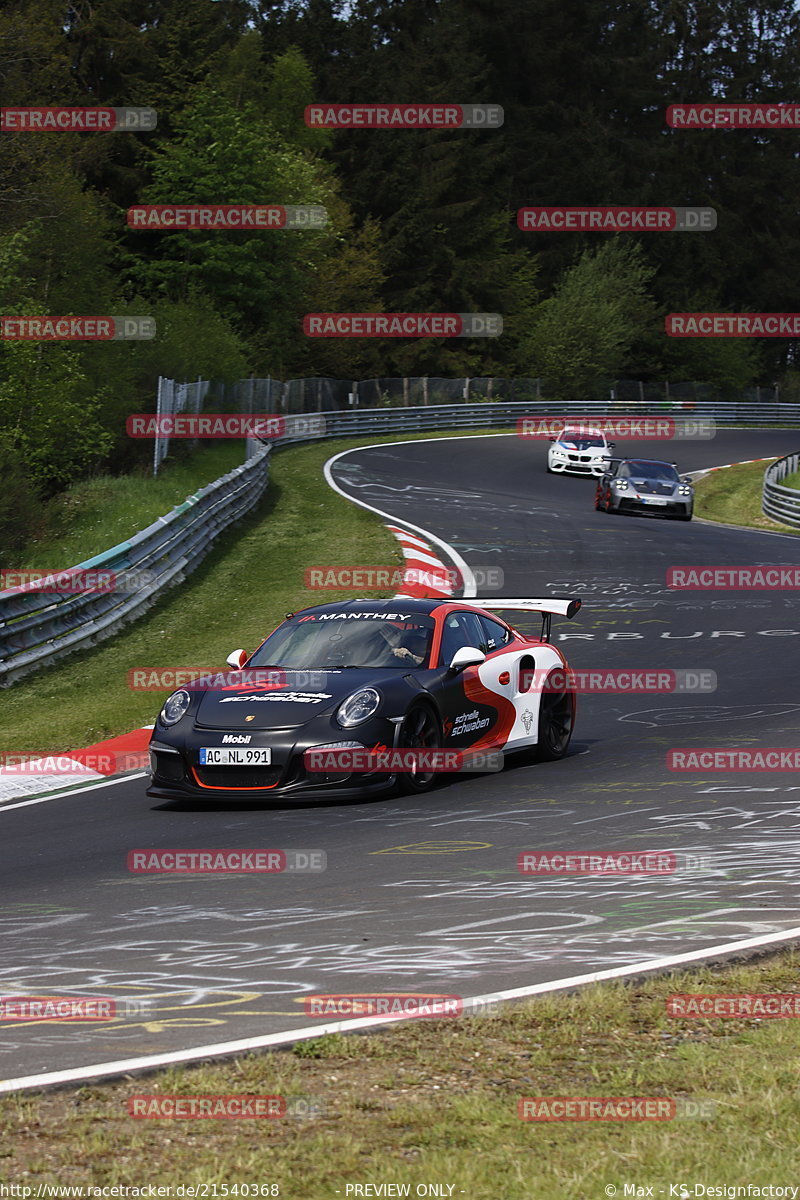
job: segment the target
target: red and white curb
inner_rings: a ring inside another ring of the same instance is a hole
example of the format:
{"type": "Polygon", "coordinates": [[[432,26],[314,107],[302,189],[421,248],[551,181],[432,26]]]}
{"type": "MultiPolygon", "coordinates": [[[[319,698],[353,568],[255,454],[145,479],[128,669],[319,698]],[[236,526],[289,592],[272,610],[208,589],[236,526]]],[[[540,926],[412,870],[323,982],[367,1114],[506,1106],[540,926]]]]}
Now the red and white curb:
{"type": "Polygon", "coordinates": [[[448,567],[436,554],[432,545],[422,538],[399,526],[386,524],[386,528],[395,536],[400,543],[405,561],[404,565],[405,569],[400,595],[418,598],[447,598],[454,595],[455,589],[462,584],[461,572],[448,567]]]}
{"type": "Polygon", "coordinates": [[[759,458],[752,460],[744,460],[740,462],[726,464],[687,473],[693,480],[702,478],[716,471],[742,465],[750,465],[762,462],[772,462],[776,461],[775,456],[764,458],[759,458]]]}
{"type": "Polygon", "coordinates": [[[147,748],[153,726],[149,725],[88,747],[61,754],[44,755],[36,759],[27,759],[14,764],[12,751],[7,757],[12,759],[11,765],[0,765],[0,804],[12,800],[30,798],[53,792],[66,792],[76,787],[105,780],[112,776],[142,769],[147,763],[147,748]]]}

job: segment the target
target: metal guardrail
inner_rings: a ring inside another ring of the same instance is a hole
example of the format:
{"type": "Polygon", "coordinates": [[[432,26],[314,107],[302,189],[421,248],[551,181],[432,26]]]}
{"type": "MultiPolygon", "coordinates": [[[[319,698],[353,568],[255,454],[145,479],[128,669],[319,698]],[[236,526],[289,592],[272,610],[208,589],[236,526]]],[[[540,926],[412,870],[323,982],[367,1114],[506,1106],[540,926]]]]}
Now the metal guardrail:
{"type": "Polygon", "coordinates": [[[764,475],[762,499],[762,509],[765,514],[778,522],[800,528],[800,489],[781,485],[779,481],[800,469],[800,451],[781,457],[767,468],[764,475]]]}
{"type": "Polygon", "coordinates": [[[39,668],[108,638],[158,601],[165,590],[184,579],[199,565],[223,530],[246,515],[257,504],[267,486],[269,474],[269,448],[259,447],[252,459],[187,498],[186,501],[130,539],[58,575],[73,576],[72,591],[35,591],[22,588],[0,591],[0,687],[8,685],[39,668]],[[80,580],[88,576],[100,581],[100,591],[80,587],[80,580]]]}
{"type": "Polygon", "coordinates": [[[506,429],[515,427],[520,418],[535,416],[585,416],[589,417],[640,416],[673,418],[680,423],[710,419],[720,425],[777,425],[800,428],[800,403],[753,404],[747,401],[725,402],[672,402],[668,405],[630,400],[567,401],[539,400],[534,402],[484,402],[402,408],[356,409],[292,415],[286,417],[286,433],[276,445],[328,437],[355,436],[375,433],[422,432],[426,430],[484,428],[506,429]]]}
{"type": "MultiPolygon", "coordinates": [[[[152,606],[167,588],[181,581],[199,564],[221,531],[250,511],[260,498],[268,483],[269,451],[288,445],[326,438],[450,429],[513,429],[522,416],[670,416],[681,422],[712,418],[717,424],[738,424],[800,426],[800,404],[705,401],[672,401],[668,404],[618,399],[585,401],[493,401],[378,409],[370,408],[289,414],[285,418],[285,435],[266,448],[248,441],[250,455],[244,464],[202,490],[131,539],[73,568],[71,572],[99,570],[115,573],[139,572],[140,578],[127,590],[66,592],[0,591],[0,687],[6,686],[30,672],[107,638],[152,606]]],[[[772,483],[769,490],[782,500],[794,500],[791,490],[772,483]]],[[[797,492],[794,513],[800,512],[800,496],[797,492]]],[[[784,511],[777,519],[788,520],[784,511]]]]}

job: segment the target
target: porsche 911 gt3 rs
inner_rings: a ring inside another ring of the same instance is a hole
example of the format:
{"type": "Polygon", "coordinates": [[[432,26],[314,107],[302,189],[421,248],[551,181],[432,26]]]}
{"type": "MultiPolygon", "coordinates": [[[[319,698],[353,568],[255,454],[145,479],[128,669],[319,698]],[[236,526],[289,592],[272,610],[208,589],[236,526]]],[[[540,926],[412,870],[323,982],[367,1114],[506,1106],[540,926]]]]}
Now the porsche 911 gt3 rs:
{"type": "Polygon", "coordinates": [[[690,477],[679,475],[674,464],[655,460],[626,459],[615,461],[598,481],[595,496],[595,510],[609,512],[646,512],[690,521],[693,514],[694,491],[690,477]]]}
{"type": "Polygon", "coordinates": [[[227,661],[233,669],[215,678],[202,678],[172,693],[161,709],[150,740],[151,780],[147,795],[171,799],[242,800],[342,796],[389,790],[425,791],[435,782],[436,772],[423,766],[389,774],[385,771],[310,770],[310,751],[412,749],[481,752],[535,750],[539,760],[557,760],[567,753],[575,718],[575,696],[564,657],[549,641],[552,615],[572,618],[581,606],[579,599],[461,601],[399,597],[389,600],[354,600],[311,607],[289,615],[252,655],[236,650],[227,661]],[[543,618],[540,636],[523,635],[487,608],[536,612],[543,618]]]}

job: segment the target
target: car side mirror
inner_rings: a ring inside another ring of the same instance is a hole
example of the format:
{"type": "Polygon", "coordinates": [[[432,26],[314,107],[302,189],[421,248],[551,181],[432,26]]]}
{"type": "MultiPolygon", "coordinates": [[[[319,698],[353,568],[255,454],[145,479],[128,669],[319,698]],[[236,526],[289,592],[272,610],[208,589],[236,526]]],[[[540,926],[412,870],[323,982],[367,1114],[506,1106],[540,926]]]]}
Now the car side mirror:
{"type": "Polygon", "coordinates": [[[226,658],[226,663],[231,666],[234,670],[238,670],[242,668],[249,656],[247,652],[243,649],[232,651],[226,658]]]}
{"type": "Polygon", "coordinates": [[[680,477],[680,482],[683,484],[692,485],[692,480],[691,476],[686,475],[680,477]]]}
{"type": "Polygon", "coordinates": [[[455,653],[449,665],[450,671],[460,671],[471,665],[478,665],[484,662],[486,657],[484,653],[476,647],[466,646],[458,649],[455,653]]]}
{"type": "Polygon", "coordinates": [[[547,440],[552,443],[556,443],[557,439],[555,436],[549,436],[547,440]]]}
{"type": "Polygon", "coordinates": [[[607,442],[607,447],[610,451],[616,448],[616,442],[612,441],[608,441],[610,442],[607,442]]]}

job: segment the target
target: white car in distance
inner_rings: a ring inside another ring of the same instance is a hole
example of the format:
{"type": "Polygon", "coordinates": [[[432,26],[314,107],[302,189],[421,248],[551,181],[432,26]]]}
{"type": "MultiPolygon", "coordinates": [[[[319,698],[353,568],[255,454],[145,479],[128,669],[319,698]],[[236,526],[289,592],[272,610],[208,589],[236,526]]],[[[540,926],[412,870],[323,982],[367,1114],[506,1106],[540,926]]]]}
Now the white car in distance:
{"type": "Polygon", "coordinates": [[[607,441],[602,429],[585,426],[567,427],[560,434],[549,439],[553,444],[548,448],[547,461],[547,473],[569,473],[596,476],[600,476],[608,469],[616,443],[607,441]]]}

